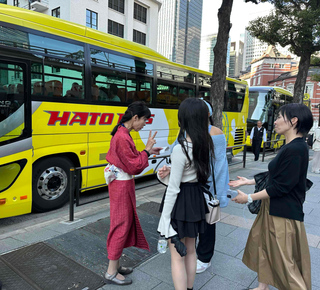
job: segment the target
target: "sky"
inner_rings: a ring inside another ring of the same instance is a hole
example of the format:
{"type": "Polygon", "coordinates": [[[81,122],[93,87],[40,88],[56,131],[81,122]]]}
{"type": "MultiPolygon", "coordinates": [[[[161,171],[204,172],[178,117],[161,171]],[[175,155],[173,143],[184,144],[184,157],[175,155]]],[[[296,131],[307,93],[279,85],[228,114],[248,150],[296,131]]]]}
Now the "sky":
{"type": "MultiPolygon", "coordinates": [[[[231,19],[232,27],[230,31],[230,35],[232,42],[240,38],[240,34],[244,33],[245,28],[248,24],[249,21],[254,19],[260,16],[268,15],[274,5],[267,3],[254,4],[250,2],[245,4],[244,0],[234,0],[231,15],[231,19]]],[[[202,35],[214,34],[218,32],[218,15],[217,17],[218,10],[221,6],[223,0],[203,0],[202,30],[202,35]]]]}

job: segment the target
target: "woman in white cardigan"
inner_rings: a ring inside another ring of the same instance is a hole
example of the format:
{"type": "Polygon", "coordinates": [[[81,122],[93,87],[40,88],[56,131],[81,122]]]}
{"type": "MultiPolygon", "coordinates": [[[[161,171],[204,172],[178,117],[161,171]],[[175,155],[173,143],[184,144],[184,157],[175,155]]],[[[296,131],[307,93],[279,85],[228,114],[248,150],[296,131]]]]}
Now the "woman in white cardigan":
{"type": "Polygon", "coordinates": [[[160,179],[169,178],[167,191],[163,202],[161,206],[162,212],[158,227],[158,232],[169,240],[169,246],[171,254],[171,262],[172,276],[175,289],[180,290],[193,289],[193,285],[196,273],[196,262],[195,239],[199,233],[204,233],[207,226],[205,218],[205,214],[209,212],[204,198],[202,186],[206,183],[211,174],[210,159],[208,156],[213,155],[213,143],[210,135],[208,131],[208,109],[206,105],[201,99],[190,98],[183,101],[179,107],[178,118],[180,129],[178,140],[179,144],[174,147],[171,156],[171,171],[166,167],[159,169],[158,175],[160,179]]]}

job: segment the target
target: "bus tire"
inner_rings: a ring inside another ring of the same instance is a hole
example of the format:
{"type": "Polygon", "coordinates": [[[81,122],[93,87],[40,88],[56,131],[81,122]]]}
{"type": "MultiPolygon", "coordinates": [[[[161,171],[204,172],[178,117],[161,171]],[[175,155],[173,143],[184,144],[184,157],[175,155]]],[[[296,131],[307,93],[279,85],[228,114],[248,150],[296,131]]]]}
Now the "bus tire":
{"type": "Polygon", "coordinates": [[[51,157],[40,161],[35,164],[33,169],[32,188],[32,211],[37,212],[44,212],[56,209],[61,207],[69,201],[69,177],[70,167],[73,167],[73,163],[71,162],[69,158],[63,157],[51,157]]]}

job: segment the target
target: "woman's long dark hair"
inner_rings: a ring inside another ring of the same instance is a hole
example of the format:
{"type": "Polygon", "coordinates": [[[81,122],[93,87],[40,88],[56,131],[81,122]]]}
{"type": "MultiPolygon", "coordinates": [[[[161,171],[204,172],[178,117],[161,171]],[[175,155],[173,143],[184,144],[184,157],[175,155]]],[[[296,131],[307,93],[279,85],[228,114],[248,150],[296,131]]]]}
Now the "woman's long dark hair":
{"type": "Polygon", "coordinates": [[[182,147],[183,150],[186,155],[190,166],[191,164],[191,160],[188,154],[185,133],[187,133],[192,142],[192,151],[194,164],[197,174],[197,178],[199,182],[205,184],[207,181],[211,173],[211,164],[209,156],[213,156],[214,152],[212,139],[208,131],[208,109],[206,105],[202,100],[194,98],[187,98],[180,105],[178,113],[178,118],[180,127],[180,131],[178,137],[178,141],[182,147]]]}
{"type": "Polygon", "coordinates": [[[138,101],[137,101],[130,104],[122,117],[120,121],[113,129],[111,133],[112,136],[114,136],[117,131],[119,126],[124,123],[132,119],[133,116],[137,115],[139,119],[140,118],[143,117],[150,118],[151,114],[150,110],[149,109],[144,102],[138,101]]]}

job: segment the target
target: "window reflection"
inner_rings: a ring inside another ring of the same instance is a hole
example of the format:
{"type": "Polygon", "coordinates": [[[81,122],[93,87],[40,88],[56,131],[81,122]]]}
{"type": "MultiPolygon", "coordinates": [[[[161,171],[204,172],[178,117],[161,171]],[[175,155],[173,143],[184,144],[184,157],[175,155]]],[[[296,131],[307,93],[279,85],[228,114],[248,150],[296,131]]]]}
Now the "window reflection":
{"type": "Polygon", "coordinates": [[[157,76],[161,78],[179,81],[184,82],[191,83],[195,84],[196,80],[195,78],[195,74],[191,73],[187,71],[179,70],[174,68],[162,66],[158,66],[157,69],[157,76]]]}
{"type": "Polygon", "coordinates": [[[147,103],[151,103],[152,99],[151,100],[152,92],[151,94],[152,83],[151,79],[144,76],[135,75],[129,74],[122,72],[111,71],[107,71],[104,69],[96,67],[93,67],[92,77],[91,92],[91,97],[93,101],[119,102],[123,102],[128,103],[139,100],[147,103]]]}
{"type": "Polygon", "coordinates": [[[11,139],[16,138],[22,135],[25,127],[24,120],[24,110],[25,88],[23,81],[23,71],[21,67],[17,65],[8,64],[4,63],[0,63],[0,142],[11,139]]]}
{"type": "Polygon", "coordinates": [[[15,29],[8,28],[0,25],[0,45],[1,45],[19,48],[47,54],[54,56],[66,58],[83,61],[84,59],[84,50],[83,46],[77,45],[51,38],[28,33],[15,29]]]}
{"type": "Polygon", "coordinates": [[[129,58],[117,55],[100,50],[96,49],[91,49],[91,61],[92,63],[104,66],[111,68],[123,70],[129,72],[135,72],[144,74],[153,75],[153,65],[139,60],[136,60],[129,58]]]}
{"type": "Polygon", "coordinates": [[[157,85],[157,104],[162,105],[178,105],[177,87],[176,85],[160,81],[157,85]]]}
{"type": "Polygon", "coordinates": [[[65,60],[63,64],[58,60],[53,59],[50,61],[45,58],[44,66],[40,63],[36,62],[32,63],[31,70],[31,76],[32,90],[31,92],[33,96],[43,96],[49,98],[66,98],[83,99],[85,98],[84,91],[84,79],[83,66],[82,64],[66,63],[65,60]]]}

